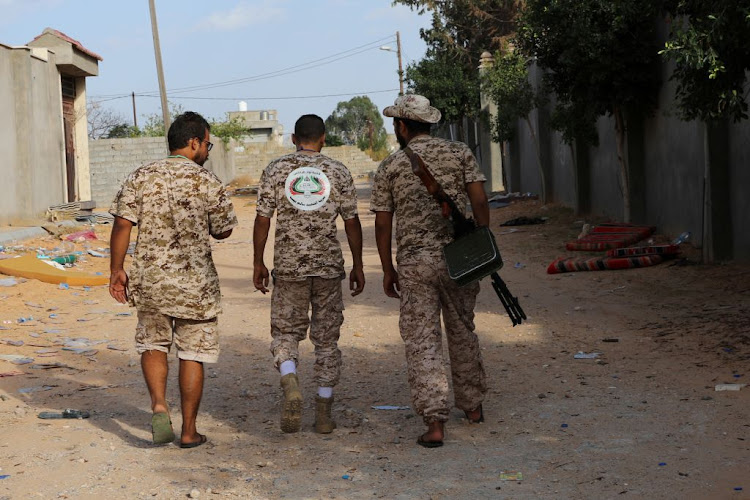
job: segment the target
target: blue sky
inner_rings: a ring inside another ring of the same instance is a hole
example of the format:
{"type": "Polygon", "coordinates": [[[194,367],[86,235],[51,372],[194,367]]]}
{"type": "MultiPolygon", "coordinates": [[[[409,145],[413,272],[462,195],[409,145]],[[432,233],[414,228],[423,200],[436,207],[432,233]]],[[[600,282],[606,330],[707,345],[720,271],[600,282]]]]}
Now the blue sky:
{"type": "MultiPolygon", "coordinates": [[[[395,32],[400,30],[404,65],[424,57],[425,46],[419,35],[419,29],[430,25],[429,15],[420,15],[402,6],[392,7],[390,0],[216,0],[205,2],[190,0],[155,0],[166,83],[170,101],[211,118],[223,118],[226,112],[238,109],[238,100],[246,100],[249,109],[276,109],[287,134],[300,114],[309,113],[327,118],[338,103],[357,95],[367,94],[381,111],[398,96],[397,54],[377,49],[384,44],[396,49],[395,32]],[[186,92],[176,90],[213,84],[223,85],[186,92]],[[245,79],[242,83],[228,84],[223,83],[245,79]]],[[[23,46],[48,27],[61,31],[103,57],[99,76],[87,79],[89,99],[115,111],[131,124],[133,114],[130,93],[136,92],[136,108],[139,124],[144,123],[143,115],[159,112],[158,86],[151,31],[148,0],[111,1],[107,0],[0,0],[0,44],[23,46]]]]}

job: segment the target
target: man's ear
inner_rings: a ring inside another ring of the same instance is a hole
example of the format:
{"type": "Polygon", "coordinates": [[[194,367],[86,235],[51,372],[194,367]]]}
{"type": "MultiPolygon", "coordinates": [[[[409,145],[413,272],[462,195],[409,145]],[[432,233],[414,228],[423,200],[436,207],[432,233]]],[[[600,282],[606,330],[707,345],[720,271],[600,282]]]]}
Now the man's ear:
{"type": "Polygon", "coordinates": [[[297,139],[295,134],[293,133],[292,132],[291,139],[292,142],[295,146],[299,144],[297,144],[297,139]]]}

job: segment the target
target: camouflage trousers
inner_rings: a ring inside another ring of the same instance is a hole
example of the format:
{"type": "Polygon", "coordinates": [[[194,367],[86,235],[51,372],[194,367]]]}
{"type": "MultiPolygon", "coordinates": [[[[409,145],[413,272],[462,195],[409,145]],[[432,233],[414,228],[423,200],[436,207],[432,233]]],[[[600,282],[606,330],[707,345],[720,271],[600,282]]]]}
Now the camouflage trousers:
{"type": "Polygon", "coordinates": [[[456,407],[462,410],[474,410],[482,403],[486,390],[485,374],[477,336],[474,332],[474,308],[479,290],[479,283],[459,287],[450,279],[444,261],[398,266],[398,274],[401,293],[399,326],[401,336],[405,344],[408,376],[415,411],[423,417],[425,423],[448,420],[450,409],[448,401],[450,391],[443,353],[440,317],[442,311],[446,334],[452,381],[456,407]]]}
{"type": "Polygon", "coordinates": [[[309,326],[309,337],[314,347],[315,357],[315,379],[320,387],[333,387],[339,382],[341,365],[341,353],[337,345],[343,320],[343,303],[341,278],[328,279],[317,277],[309,277],[302,281],[276,279],[273,288],[271,302],[271,333],[272,337],[271,350],[277,370],[283,361],[292,360],[297,364],[299,355],[298,346],[299,342],[305,339],[309,326]],[[312,314],[308,315],[311,308],[312,314]]]}
{"type": "Polygon", "coordinates": [[[154,350],[169,353],[173,342],[177,349],[177,354],[179,359],[189,360],[208,363],[217,363],[219,354],[219,341],[218,322],[216,317],[204,320],[197,320],[177,318],[156,312],[139,310],[135,339],[137,352],[141,354],[147,351],[154,350]]]}

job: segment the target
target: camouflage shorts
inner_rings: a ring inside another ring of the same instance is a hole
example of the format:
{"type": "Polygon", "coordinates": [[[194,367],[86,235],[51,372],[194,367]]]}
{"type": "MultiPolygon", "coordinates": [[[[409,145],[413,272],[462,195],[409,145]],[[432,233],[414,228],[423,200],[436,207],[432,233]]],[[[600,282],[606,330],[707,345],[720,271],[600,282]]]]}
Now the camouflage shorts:
{"type": "Polygon", "coordinates": [[[320,387],[334,387],[339,381],[341,365],[341,353],[337,345],[343,320],[343,302],[341,278],[328,279],[319,277],[309,277],[302,281],[276,279],[272,293],[271,318],[271,332],[273,339],[270,349],[274,356],[274,364],[278,368],[282,362],[289,360],[297,362],[299,354],[298,343],[306,338],[308,326],[310,339],[315,349],[315,378],[320,387]]]}
{"type": "Polygon", "coordinates": [[[176,318],[155,312],[145,311],[138,311],[138,321],[135,338],[137,352],[141,354],[146,351],[155,350],[169,353],[173,342],[176,347],[179,359],[210,363],[217,363],[219,353],[219,336],[216,317],[204,320],[196,320],[176,318]]]}

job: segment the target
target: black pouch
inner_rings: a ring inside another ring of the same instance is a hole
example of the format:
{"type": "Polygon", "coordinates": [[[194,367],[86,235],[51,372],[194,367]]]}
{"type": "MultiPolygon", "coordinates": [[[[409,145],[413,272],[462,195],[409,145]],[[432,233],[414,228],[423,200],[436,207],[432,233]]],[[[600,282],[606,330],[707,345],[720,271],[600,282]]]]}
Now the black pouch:
{"type": "Polygon", "coordinates": [[[450,278],[460,286],[465,286],[491,274],[503,266],[503,262],[493,234],[487,226],[480,226],[473,231],[462,236],[444,247],[443,251],[450,278]]]}

